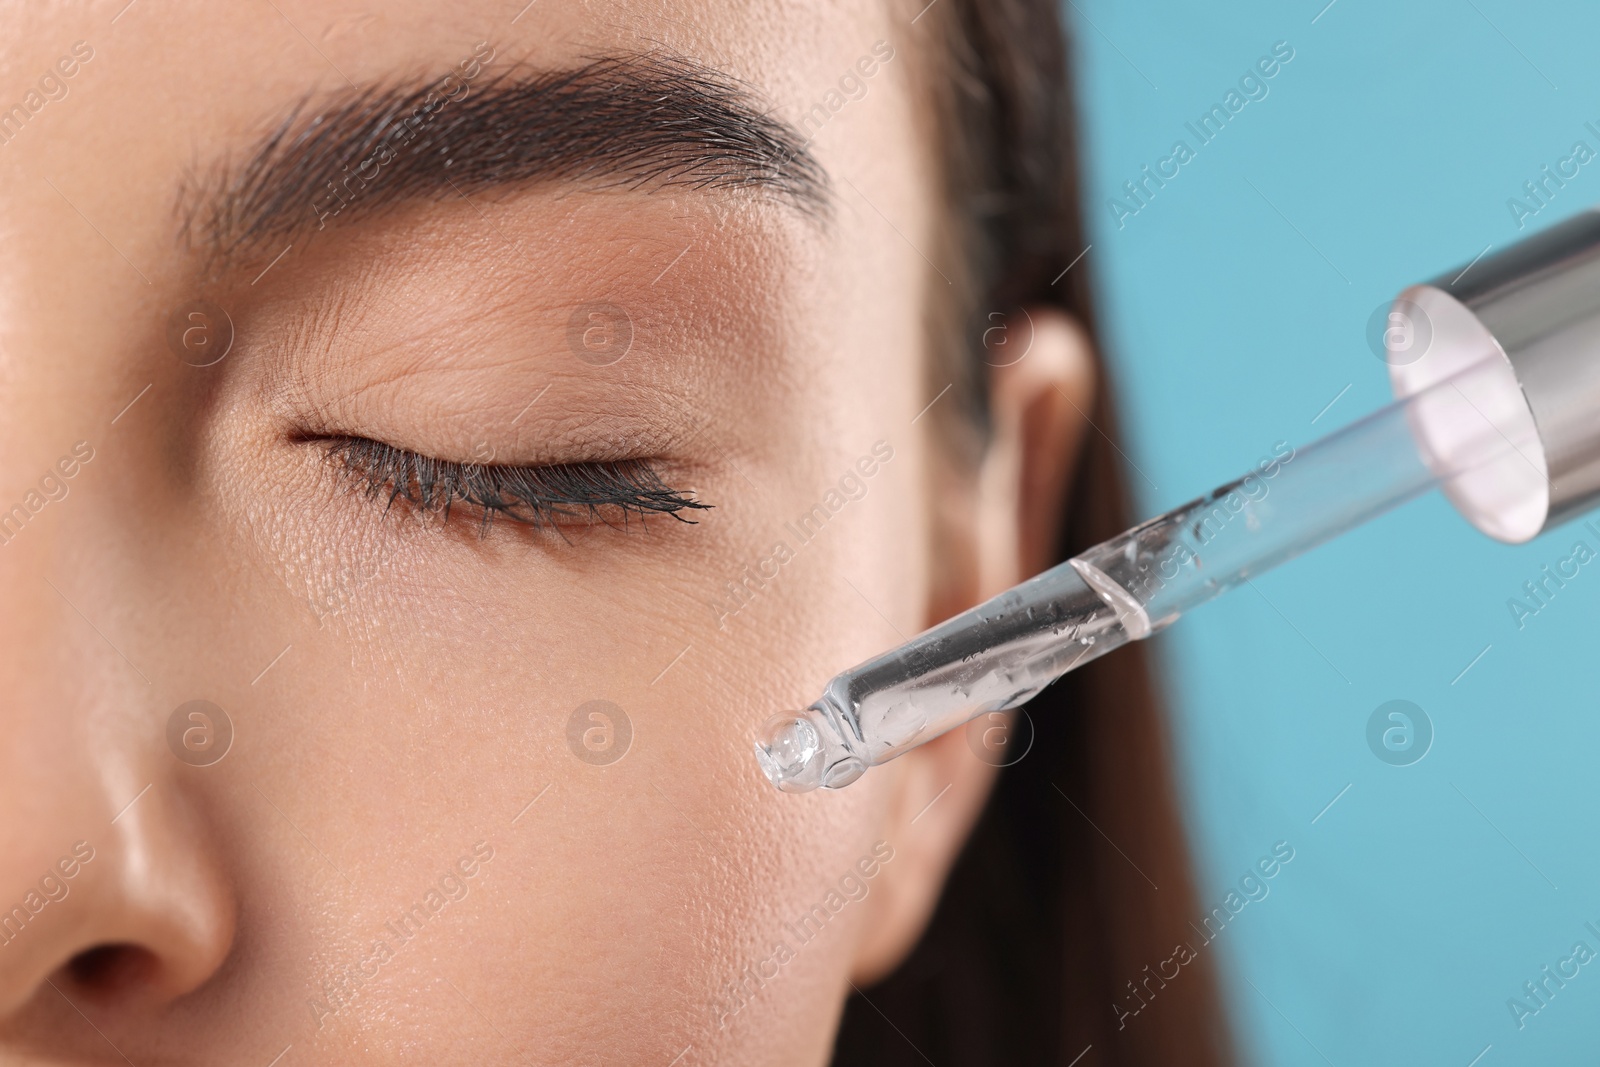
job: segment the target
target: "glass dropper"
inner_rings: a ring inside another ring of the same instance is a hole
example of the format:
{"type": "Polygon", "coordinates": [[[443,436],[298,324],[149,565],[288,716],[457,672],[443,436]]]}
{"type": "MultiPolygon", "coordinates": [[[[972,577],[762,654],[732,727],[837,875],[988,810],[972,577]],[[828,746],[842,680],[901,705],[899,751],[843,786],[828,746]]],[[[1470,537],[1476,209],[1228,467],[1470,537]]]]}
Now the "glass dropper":
{"type": "Polygon", "coordinates": [[[1207,494],[1117,536],[835,677],[812,706],[768,719],[754,750],[763,770],[775,786],[790,793],[846,786],[866,771],[985,713],[1016,708],[1063,674],[1132,641],[1157,633],[1186,612],[1267,570],[1438,486],[1456,500],[1520,500],[1547,484],[1544,454],[1505,356],[1494,351],[1401,400],[1298,450],[1280,442],[1253,470],[1207,494]]]}

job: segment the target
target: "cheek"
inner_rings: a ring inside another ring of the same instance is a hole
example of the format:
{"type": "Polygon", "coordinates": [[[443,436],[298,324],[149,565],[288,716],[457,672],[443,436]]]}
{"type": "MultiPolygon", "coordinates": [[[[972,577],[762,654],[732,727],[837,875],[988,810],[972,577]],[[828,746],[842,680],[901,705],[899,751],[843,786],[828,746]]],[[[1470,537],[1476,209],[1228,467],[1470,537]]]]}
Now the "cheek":
{"type": "MultiPolygon", "coordinates": [[[[446,976],[482,1011],[556,1062],[577,1062],[601,1048],[621,1062],[670,1062],[688,1043],[735,1063],[760,1061],[775,1030],[828,1034],[866,909],[849,903],[821,934],[802,940],[793,931],[879,837],[889,777],[870,775],[843,792],[794,796],[776,793],[759,774],[749,747],[756,725],[777,705],[809,700],[828,675],[895,637],[843,582],[824,582],[835,562],[819,544],[783,577],[797,592],[773,591],[772,612],[789,615],[785,640],[769,642],[765,622],[723,635],[648,610],[621,626],[622,603],[649,591],[629,588],[599,602],[570,599],[518,621],[497,616],[512,644],[471,651],[454,637],[431,649],[407,644],[350,678],[345,654],[311,648],[281,683],[278,700],[304,711],[292,732],[257,722],[262,747],[295,751],[295,766],[263,777],[260,787],[276,798],[299,795],[294,822],[355,881],[354,893],[309,850],[287,852],[298,872],[284,872],[283,849],[274,847],[277,885],[310,879],[343,903],[306,937],[307,946],[334,944],[315,973],[293,977],[311,991],[337,981],[344,964],[481,838],[496,850],[431,928],[402,946],[339,1029],[340,1041],[429,1042],[464,1025],[461,1008],[425,994],[446,976]],[[584,718],[575,731],[572,713],[600,699],[608,703],[584,718]],[[621,757],[606,763],[605,743],[627,746],[621,757]],[[767,979],[746,994],[747,967],[767,979]],[[445,656],[450,665],[423,669],[418,659],[445,656]],[[610,737],[582,736],[608,724],[610,737]]],[[[863,574],[851,579],[871,596],[887,596],[863,574]]],[[[329,622],[331,635],[356,625],[341,616],[329,622]]],[[[470,610],[457,604],[457,627],[469,629],[470,610]]],[[[893,538],[857,531],[856,544],[893,538]]],[[[281,964],[292,966],[294,946],[283,944],[281,964]]],[[[380,621],[363,612],[362,631],[380,621]]]]}

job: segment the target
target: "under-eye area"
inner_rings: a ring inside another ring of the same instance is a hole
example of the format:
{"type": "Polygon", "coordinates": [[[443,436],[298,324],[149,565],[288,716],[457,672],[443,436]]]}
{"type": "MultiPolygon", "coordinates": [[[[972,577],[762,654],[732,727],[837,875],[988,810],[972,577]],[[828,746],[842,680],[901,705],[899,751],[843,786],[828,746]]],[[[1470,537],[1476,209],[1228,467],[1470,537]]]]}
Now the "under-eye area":
{"type": "Polygon", "coordinates": [[[466,463],[437,459],[368,438],[342,437],[326,441],[327,458],[346,477],[353,489],[383,502],[387,514],[399,503],[417,515],[435,514],[447,522],[454,512],[475,518],[484,534],[497,519],[532,527],[595,524],[627,526],[650,515],[666,515],[686,524],[695,521],[684,514],[708,509],[712,506],[666,484],[655,467],[643,458],[526,466],[466,463]]]}

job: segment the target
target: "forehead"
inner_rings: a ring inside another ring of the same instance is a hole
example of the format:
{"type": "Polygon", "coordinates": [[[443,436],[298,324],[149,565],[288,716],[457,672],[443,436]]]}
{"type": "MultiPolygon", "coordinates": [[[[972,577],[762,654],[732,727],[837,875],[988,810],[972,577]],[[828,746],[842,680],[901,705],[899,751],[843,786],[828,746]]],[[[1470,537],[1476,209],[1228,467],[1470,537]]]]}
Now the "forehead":
{"type": "Polygon", "coordinates": [[[37,62],[53,54],[60,34],[87,38],[97,46],[115,44],[125,66],[161,67],[164,81],[175,84],[231,71],[242,86],[268,91],[274,81],[300,87],[306,67],[319,66],[334,79],[374,74],[423,56],[447,61],[475,41],[517,42],[530,58],[551,60],[597,50],[663,47],[701,56],[740,76],[769,82],[777,90],[810,87],[802,82],[808,62],[828,59],[836,49],[862,46],[891,27],[888,4],[741,3],[736,0],[682,0],[669,4],[616,0],[463,0],[446,5],[418,0],[272,0],[258,4],[225,5],[199,0],[158,3],[153,0],[107,0],[81,5],[41,4],[27,0],[5,0],[0,9],[9,31],[3,44],[7,64],[25,57],[37,62]]]}

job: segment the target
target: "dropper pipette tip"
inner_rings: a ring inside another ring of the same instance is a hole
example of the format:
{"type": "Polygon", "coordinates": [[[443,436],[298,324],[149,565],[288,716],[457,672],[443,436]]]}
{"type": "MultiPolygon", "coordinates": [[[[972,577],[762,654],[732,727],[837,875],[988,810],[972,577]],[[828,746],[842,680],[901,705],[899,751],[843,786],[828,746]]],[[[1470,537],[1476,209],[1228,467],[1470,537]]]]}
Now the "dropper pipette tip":
{"type": "Polygon", "coordinates": [[[824,758],[823,745],[816,728],[803,712],[782,712],[769,719],[762,729],[760,738],[755,744],[755,752],[762,769],[775,787],[787,792],[806,792],[816,788],[821,782],[824,758]]]}

